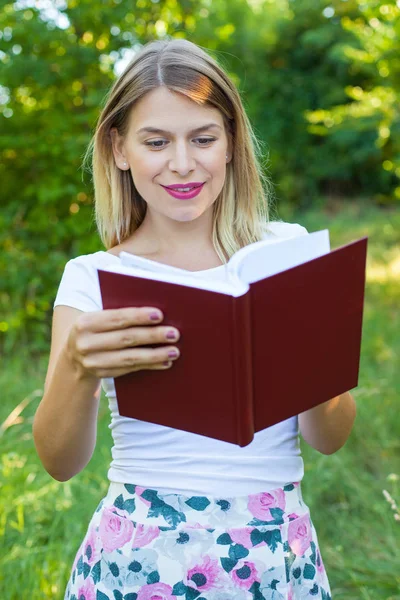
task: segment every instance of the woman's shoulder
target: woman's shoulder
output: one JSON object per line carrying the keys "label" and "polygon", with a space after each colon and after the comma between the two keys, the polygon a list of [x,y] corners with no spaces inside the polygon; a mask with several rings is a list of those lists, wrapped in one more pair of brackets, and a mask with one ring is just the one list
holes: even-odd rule
{"label": "woman's shoulder", "polygon": [[103,251],[100,251],[89,254],[81,255],[71,259],[66,264],[61,279],[55,301],[54,306],[62,304],[85,311],[100,310],[102,306],[97,270],[118,260],[118,257],[108,252]]}
{"label": "woman's shoulder", "polygon": [[291,223],[280,221],[270,221],[264,225],[264,239],[271,239],[271,241],[275,239],[287,239],[303,235],[307,235],[308,233],[307,229],[303,226],[297,223]]}
{"label": "woman's shoulder", "polygon": [[119,260],[117,256],[109,252],[103,251],[97,251],[97,252],[86,254],[80,255],[76,257],[70,259],[66,264],[76,267],[80,267],[88,269],[96,269],[104,265],[112,264],[117,260]]}

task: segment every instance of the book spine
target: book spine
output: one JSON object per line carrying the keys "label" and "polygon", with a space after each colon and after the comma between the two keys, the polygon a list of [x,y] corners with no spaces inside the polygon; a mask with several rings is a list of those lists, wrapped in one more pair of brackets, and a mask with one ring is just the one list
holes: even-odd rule
{"label": "book spine", "polygon": [[234,404],[236,412],[237,440],[238,445],[242,447],[248,445],[254,438],[253,387],[252,358],[251,319],[251,308],[250,293],[248,292],[241,296],[232,298],[233,303],[232,320],[232,347],[234,386]]}

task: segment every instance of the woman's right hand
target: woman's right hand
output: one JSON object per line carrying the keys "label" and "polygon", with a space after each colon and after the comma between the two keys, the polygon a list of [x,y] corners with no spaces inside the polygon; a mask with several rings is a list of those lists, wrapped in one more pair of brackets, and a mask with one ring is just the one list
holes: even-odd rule
{"label": "woman's right hand", "polygon": [[[131,372],[145,369],[155,370],[168,369],[179,356],[179,351],[177,347],[170,344],[179,340],[180,334],[176,328],[169,326],[156,325],[162,322],[163,314],[159,309],[146,307],[111,309],[84,313],[80,315],[70,330],[67,344],[67,351],[71,359],[84,377],[113,378]],[[164,344],[154,348],[148,347],[155,344]],[[175,338],[169,338],[168,334],[175,334]]]}

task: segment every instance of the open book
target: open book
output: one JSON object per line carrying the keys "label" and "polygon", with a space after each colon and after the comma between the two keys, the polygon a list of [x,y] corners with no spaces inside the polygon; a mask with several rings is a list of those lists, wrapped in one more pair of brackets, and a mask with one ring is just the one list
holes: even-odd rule
{"label": "open book", "polygon": [[311,408],[355,387],[358,383],[365,277],[367,237],[330,251],[328,230],[272,243],[268,240],[257,242],[239,250],[217,274],[215,269],[194,273],[122,252],[120,264],[98,269],[103,309],[131,306],[155,306],[164,312],[163,325],[174,325],[181,333],[178,345],[181,354],[171,368],[165,371],[143,370],[115,378],[118,407],[121,415],[199,434],[243,446],[251,442],[256,432]]}

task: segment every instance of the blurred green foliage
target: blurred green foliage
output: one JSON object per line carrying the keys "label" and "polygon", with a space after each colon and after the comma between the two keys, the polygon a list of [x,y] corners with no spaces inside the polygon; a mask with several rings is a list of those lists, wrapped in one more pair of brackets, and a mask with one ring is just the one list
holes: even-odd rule
{"label": "blurred green foliage", "polygon": [[400,204],[400,8],[398,2],[354,0],[131,0],[74,0],[56,1],[20,0],[2,3],[0,11],[0,179],[1,183],[0,200],[0,330],[2,349],[9,353],[18,342],[29,343],[33,352],[47,348],[51,307],[64,264],[69,257],[102,249],[93,225],[93,195],[90,174],[81,171],[81,162],[106,94],[122,60],[148,40],[167,37],[185,37],[210,50],[232,76],[242,94],[249,115],[265,150],[266,168],[274,181],[278,203],[304,209],[319,203],[324,196],[341,195],[373,198],[380,206]]}

